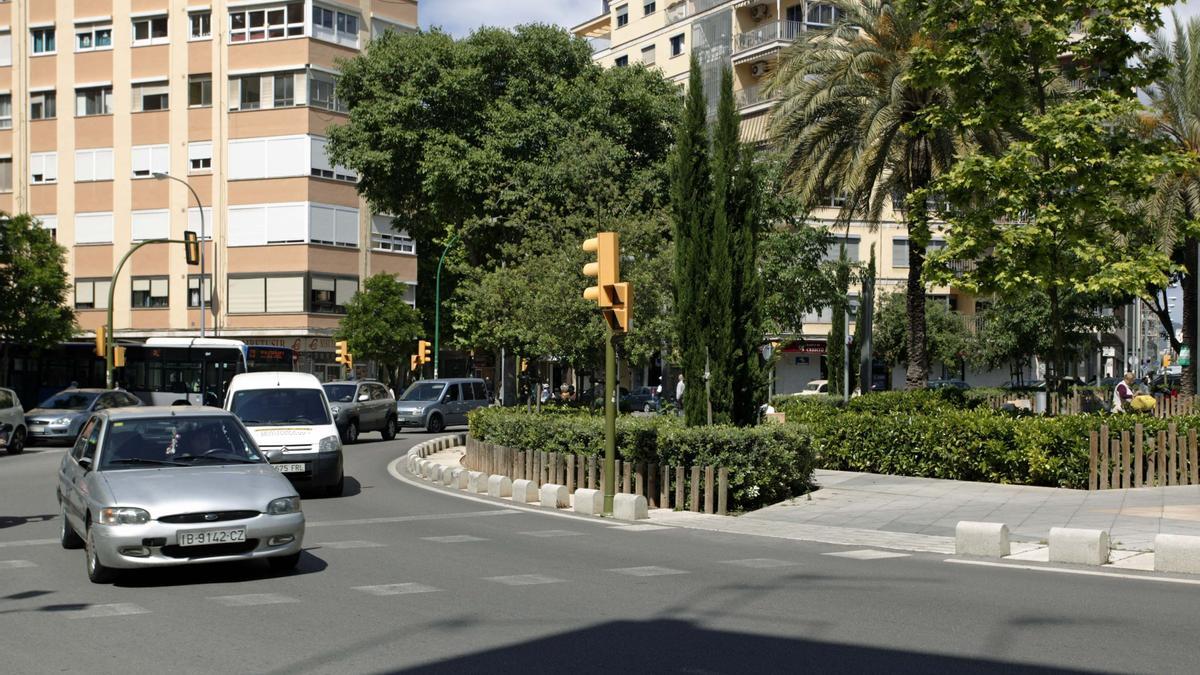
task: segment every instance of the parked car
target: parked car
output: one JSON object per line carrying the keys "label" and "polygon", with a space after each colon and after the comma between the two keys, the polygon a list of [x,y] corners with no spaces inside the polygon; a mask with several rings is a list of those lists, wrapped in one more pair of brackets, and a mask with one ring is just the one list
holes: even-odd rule
{"label": "parked car", "polygon": [[824,379],[810,381],[802,391],[798,392],[798,395],[806,396],[807,395],[827,395],[829,392],[828,381]]}
{"label": "parked car", "polygon": [[965,381],[958,379],[932,379],[927,382],[927,388],[933,390],[949,388],[953,388],[961,390],[965,390],[970,389],[970,385]]}
{"label": "parked car", "polygon": [[395,400],[388,388],[376,381],[337,381],[323,384],[331,412],[344,444],[354,444],[361,432],[380,431],[384,440],[389,441],[395,438],[397,430]]}
{"label": "parked car", "polygon": [[659,410],[661,402],[654,387],[642,386],[622,395],[622,410],[649,412],[655,412]]}
{"label": "parked car", "polygon": [[445,378],[436,380],[420,380],[412,384],[398,399],[396,404],[397,420],[400,427],[418,427],[436,433],[449,426],[466,424],[468,412],[488,405],[488,394],[483,380],[475,378]]}
{"label": "parked car", "polygon": [[344,486],[343,459],[341,437],[330,413],[328,400],[319,381],[312,374],[285,372],[238,373],[232,380],[226,393],[225,408],[239,417],[271,464],[301,490],[322,490],[326,496],[341,496]]}
{"label": "parked car", "polygon": [[118,569],[153,567],[264,558],[274,570],[293,569],[300,559],[305,522],[296,490],[265,459],[235,416],[216,408],[142,407],[98,411],[90,416],[72,450],[60,462],[57,496],[60,510],[60,542],[65,549],[84,548],[88,578],[97,584],[112,581]]}
{"label": "parked car", "polygon": [[0,388],[0,447],[6,450],[8,454],[18,454],[23,451],[27,432],[25,424],[24,412],[18,397],[12,389]]}
{"label": "parked car", "polygon": [[70,388],[58,393],[42,402],[35,408],[26,412],[27,445],[43,443],[74,443],[85,421],[89,419],[92,413],[103,410],[142,405],[142,401],[129,392],[118,390]]}

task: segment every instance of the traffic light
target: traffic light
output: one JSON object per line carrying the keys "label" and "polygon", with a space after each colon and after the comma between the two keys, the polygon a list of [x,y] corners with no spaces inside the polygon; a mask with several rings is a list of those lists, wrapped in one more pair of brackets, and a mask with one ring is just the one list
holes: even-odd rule
{"label": "traffic light", "polygon": [[349,350],[347,341],[344,340],[336,342],[337,350],[335,360],[338,363],[348,368],[353,368],[353,357]]}
{"label": "traffic light", "polygon": [[196,231],[184,231],[185,255],[186,264],[191,265],[198,265],[200,261],[200,245]]}
{"label": "traffic light", "polygon": [[121,346],[114,346],[114,355],[113,364],[114,368],[123,368],[126,364],[126,348]]}
{"label": "traffic light", "polygon": [[528,359],[523,357],[520,361],[520,371],[525,373],[528,369]]}
{"label": "traffic light", "polygon": [[431,362],[430,347],[430,343],[425,340],[419,340],[418,345],[418,361],[421,365]]}
{"label": "traffic light", "polygon": [[1171,354],[1164,354],[1162,358],[1162,367],[1165,368],[1170,367],[1171,363]]}
{"label": "traffic light", "polygon": [[633,305],[632,300],[632,286],[625,281],[611,285],[610,290],[613,301],[611,308],[604,310],[605,317],[615,332],[627,333],[631,330]]}
{"label": "traffic light", "polygon": [[597,285],[585,289],[583,296],[586,300],[594,300],[602,307],[611,306],[610,295],[604,292],[605,287],[617,283],[620,275],[619,264],[619,243],[618,234],[614,232],[599,232],[596,237],[585,240],[582,246],[584,251],[596,253],[597,260],[586,264],[583,269],[583,275],[590,277],[595,277]]}
{"label": "traffic light", "polygon": [[96,329],[95,336],[95,344],[94,353],[101,358],[106,358],[106,326],[101,326]]}
{"label": "traffic light", "polygon": [[414,371],[417,370],[420,365],[419,359],[418,355],[415,354],[410,357],[410,370]]}

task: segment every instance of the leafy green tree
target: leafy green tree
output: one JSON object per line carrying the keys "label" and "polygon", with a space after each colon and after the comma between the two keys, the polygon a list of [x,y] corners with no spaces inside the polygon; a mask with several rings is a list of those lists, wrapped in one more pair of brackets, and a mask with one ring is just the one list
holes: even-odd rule
{"label": "leafy green tree", "polygon": [[421,314],[406,303],[407,286],[389,274],[380,273],[366,279],[360,291],[353,296],[346,306],[346,315],[339,323],[335,336],[339,340],[347,340],[350,352],[358,359],[372,360],[380,364],[389,384],[398,385],[402,379],[400,375],[407,356],[414,353],[414,340],[422,335]]}
{"label": "leafy green tree", "polygon": [[842,395],[845,389],[844,382],[847,335],[846,316],[849,300],[849,291],[852,281],[852,263],[848,260],[844,242],[839,248],[839,255],[834,274],[835,292],[831,306],[831,330],[827,341],[826,354],[827,374],[830,394]]}
{"label": "leafy green tree", "polygon": [[0,213],[0,347],[0,383],[7,383],[11,345],[22,345],[43,349],[69,340],[76,330],[75,313],[66,302],[70,286],[65,266],[66,249],[56,243],[50,231],[43,228],[28,214],[10,215]]}
{"label": "leafy green tree", "polygon": [[[929,353],[933,361],[956,368],[975,363],[977,348],[974,337],[964,322],[963,316],[950,310],[946,304],[939,302],[929,304],[927,317],[929,329]],[[878,304],[873,333],[873,346],[876,357],[890,365],[904,364],[907,360],[907,332],[906,299],[902,292],[883,293]]]}
{"label": "leafy green tree", "polygon": [[827,228],[800,223],[785,223],[765,234],[759,252],[759,274],[765,293],[764,304],[765,332],[774,335],[801,335],[805,316],[833,303],[836,288],[830,265],[823,260],[831,241]]}
{"label": "leafy green tree", "polygon": [[[921,15],[908,4],[890,0],[834,0],[843,18],[829,31],[807,31],[784,52],[770,86],[782,99],[773,116],[772,130],[787,157],[789,177],[786,185],[809,205],[837,192],[846,196],[839,218],[844,222],[858,217],[876,225],[894,194],[901,198],[924,188],[955,161],[956,135],[945,127],[912,125],[921,115],[942,105],[947,93],[943,87],[915,85],[911,79],[912,53],[923,41]],[[909,242],[907,292],[909,361],[906,378],[909,388],[922,388],[928,376],[925,328],[925,282],[922,278],[926,248],[930,240],[929,209],[922,201],[912,203],[905,216]]]}

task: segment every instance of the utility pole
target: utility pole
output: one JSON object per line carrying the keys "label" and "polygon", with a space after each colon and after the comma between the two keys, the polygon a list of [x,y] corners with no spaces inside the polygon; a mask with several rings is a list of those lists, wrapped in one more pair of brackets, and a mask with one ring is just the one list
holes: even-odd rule
{"label": "utility pole", "polygon": [[440,276],[444,261],[449,249],[459,240],[459,236],[456,232],[447,243],[439,259],[436,271],[435,280],[435,326],[433,350],[433,376],[435,379],[439,377],[440,345]]}

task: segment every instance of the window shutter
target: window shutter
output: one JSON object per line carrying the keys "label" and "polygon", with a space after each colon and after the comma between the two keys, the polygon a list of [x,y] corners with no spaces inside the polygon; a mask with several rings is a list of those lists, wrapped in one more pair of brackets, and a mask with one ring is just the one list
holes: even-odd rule
{"label": "window shutter", "polygon": [[265,288],[265,279],[261,277],[254,278],[229,278],[229,312],[234,313],[260,313],[264,311]]}
{"label": "window shutter", "polygon": [[150,280],[150,294],[154,297],[166,297],[168,294],[168,279],[154,279]]}
{"label": "window shutter", "polygon": [[266,282],[267,311],[275,313],[300,313],[304,311],[304,279],[301,275],[293,277],[267,277]]}
{"label": "window shutter", "polygon": [[358,291],[358,284],[357,280],[337,279],[336,282],[335,305],[344,306],[353,296]]}
{"label": "window shutter", "polygon": [[93,282],[94,288],[94,298],[95,296],[94,307],[97,309],[108,309],[108,297],[111,285],[111,281],[107,280]]}
{"label": "window shutter", "polygon": [[333,243],[335,234],[335,216],[334,211],[331,207],[315,204],[311,204],[309,208],[310,220],[310,237],[313,242]]}
{"label": "window shutter", "polygon": [[93,282],[88,281],[84,282],[77,282],[75,289],[75,300],[76,304],[85,303],[93,303],[94,299],[94,286]]}
{"label": "window shutter", "polygon": [[338,244],[358,246],[358,211],[355,209],[337,209],[335,212],[335,232],[334,241]]}

